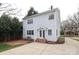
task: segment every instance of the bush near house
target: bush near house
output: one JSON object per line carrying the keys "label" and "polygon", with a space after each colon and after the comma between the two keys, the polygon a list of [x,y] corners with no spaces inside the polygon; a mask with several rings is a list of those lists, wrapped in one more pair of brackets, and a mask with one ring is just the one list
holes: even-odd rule
{"label": "bush near house", "polygon": [[35,40],[30,37],[26,37],[28,38],[24,40],[26,40],[32,42]]}
{"label": "bush near house", "polygon": [[61,44],[65,43],[65,38],[61,36],[60,36],[57,41],[57,43]]}

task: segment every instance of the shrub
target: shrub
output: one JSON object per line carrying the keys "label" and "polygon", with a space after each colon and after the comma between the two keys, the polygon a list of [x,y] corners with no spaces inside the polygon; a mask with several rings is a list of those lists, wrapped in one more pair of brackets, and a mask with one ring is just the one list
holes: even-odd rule
{"label": "shrub", "polygon": [[46,43],[47,41],[47,39],[42,39],[38,38],[34,41],[42,43]]}
{"label": "shrub", "polygon": [[33,42],[34,41],[29,35],[26,40],[25,38],[25,40]]}
{"label": "shrub", "polygon": [[65,42],[65,38],[63,37],[59,37],[57,41],[57,43],[62,44]]}

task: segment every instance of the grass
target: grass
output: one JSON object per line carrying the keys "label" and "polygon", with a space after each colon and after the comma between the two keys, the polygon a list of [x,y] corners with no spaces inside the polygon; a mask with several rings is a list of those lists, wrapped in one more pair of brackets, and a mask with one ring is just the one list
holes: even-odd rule
{"label": "grass", "polygon": [[11,49],[17,47],[22,45],[18,45],[12,46],[7,44],[1,43],[0,44],[0,52]]}
{"label": "grass", "polygon": [[71,39],[78,41],[79,41],[79,37],[71,37]]}
{"label": "grass", "polygon": [[65,37],[64,36],[60,36],[57,41],[57,43],[61,44],[64,43],[65,43]]}
{"label": "grass", "polygon": [[79,39],[72,39],[78,41],[79,41]]}

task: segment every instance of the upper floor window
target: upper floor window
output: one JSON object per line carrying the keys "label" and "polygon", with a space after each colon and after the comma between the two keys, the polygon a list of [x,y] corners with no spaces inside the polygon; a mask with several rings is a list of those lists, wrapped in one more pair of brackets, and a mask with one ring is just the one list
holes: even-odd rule
{"label": "upper floor window", "polygon": [[49,20],[54,19],[54,14],[50,14],[52,15],[49,15]]}
{"label": "upper floor window", "polygon": [[33,24],[33,19],[29,19],[31,20],[27,20],[27,24]]}

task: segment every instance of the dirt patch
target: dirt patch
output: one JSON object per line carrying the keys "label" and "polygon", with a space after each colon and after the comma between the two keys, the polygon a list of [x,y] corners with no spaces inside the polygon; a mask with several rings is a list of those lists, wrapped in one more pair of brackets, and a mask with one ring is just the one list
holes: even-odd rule
{"label": "dirt patch", "polygon": [[3,43],[14,46],[17,45],[22,45],[27,44],[33,42],[31,41],[26,40],[20,39],[22,40],[17,40],[5,42]]}

